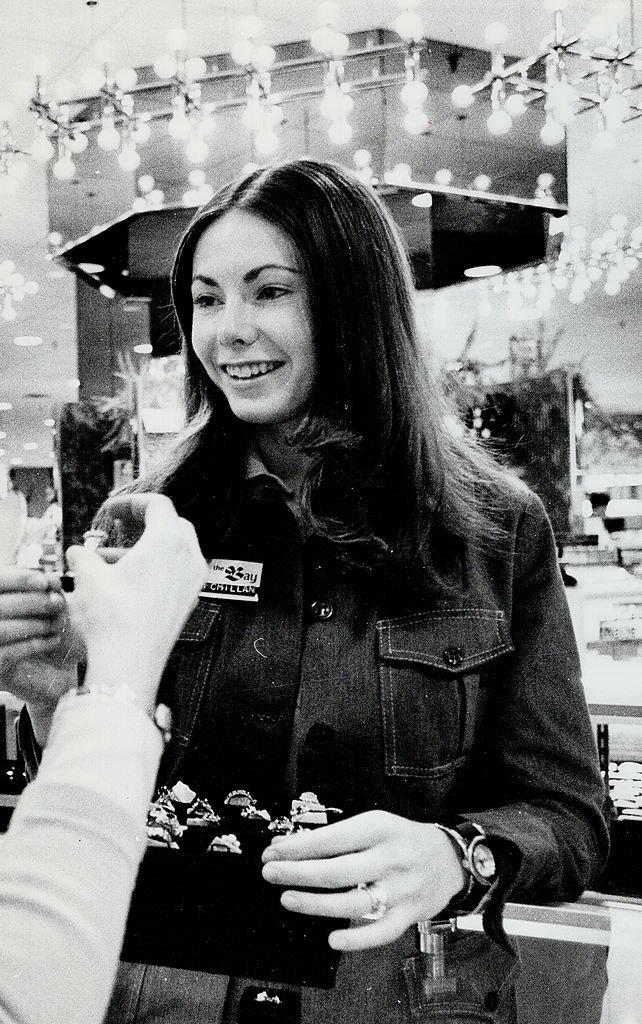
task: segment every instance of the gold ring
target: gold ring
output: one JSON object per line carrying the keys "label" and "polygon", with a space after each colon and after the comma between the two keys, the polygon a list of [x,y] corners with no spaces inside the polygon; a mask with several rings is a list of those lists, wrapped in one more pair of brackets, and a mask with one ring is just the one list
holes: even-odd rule
{"label": "gold ring", "polygon": [[367,883],[363,882],[357,884],[357,890],[365,892],[369,898],[371,907],[370,911],[360,916],[362,920],[377,921],[384,917],[388,910],[388,901],[386,896],[382,889],[374,882]]}

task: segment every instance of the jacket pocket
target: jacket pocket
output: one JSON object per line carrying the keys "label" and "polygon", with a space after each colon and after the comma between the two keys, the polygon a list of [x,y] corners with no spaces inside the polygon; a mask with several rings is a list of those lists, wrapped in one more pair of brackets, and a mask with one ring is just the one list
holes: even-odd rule
{"label": "jacket pocket", "polygon": [[475,608],[434,610],[377,622],[378,654],[386,775],[437,780],[452,773],[465,762],[478,735],[488,692],[499,658],[514,650],[502,610]]}

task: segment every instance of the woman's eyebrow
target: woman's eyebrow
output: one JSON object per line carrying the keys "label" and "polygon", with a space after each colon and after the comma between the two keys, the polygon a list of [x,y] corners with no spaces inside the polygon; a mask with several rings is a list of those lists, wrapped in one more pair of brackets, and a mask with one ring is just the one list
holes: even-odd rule
{"label": "woman's eyebrow", "polygon": [[[304,272],[297,268],[283,264],[266,264],[253,268],[244,275],[245,282],[253,282],[264,270],[282,270],[294,274],[300,275]],[[219,282],[205,274],[195,274],[191,283],[199,282],[211,287],[217,287]]]}

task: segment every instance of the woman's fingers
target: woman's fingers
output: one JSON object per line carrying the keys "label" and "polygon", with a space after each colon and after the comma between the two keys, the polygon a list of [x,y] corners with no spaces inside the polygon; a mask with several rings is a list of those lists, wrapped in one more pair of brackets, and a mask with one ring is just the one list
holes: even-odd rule
{"label": "woman's fingers", "polygon": [[10,619],[56,619],[65,610],[65,600],[61,592],[51,591],[9,592],[0,593],[0,622]]}
{"label": "woman's fingers", "polygon": [[12,619],[6,620],[0,620],[0,646],[5,646],[40,637],[57,637],[61,635],[60,624],[57,620],[51,620],[34,618]]}
{"label": "woman's fingers", "polygon": [[12,567],[0,570],[0,594],[61,592],[61,581],[56,575],[35,570],[26,570]]}
{"label": "woman's fingers", "polygon": [[303,831],[289,836],[279,837],[270,844],[263,853],[263,862],[334,857],[344,853],[351,853],[361,850],[367,850],[377,844],[395,836],[399,818],[384,811],[369,811],[321,828]]}
{"label": "woman's fingers", "polygon": [[315,859],[300,861],[270,861],[263,866],[263,878],[276,885],[337,889],[348,888],[362,882],[379,878],[385,870],[385,862],[376,850],[367,850],[326,859]]}

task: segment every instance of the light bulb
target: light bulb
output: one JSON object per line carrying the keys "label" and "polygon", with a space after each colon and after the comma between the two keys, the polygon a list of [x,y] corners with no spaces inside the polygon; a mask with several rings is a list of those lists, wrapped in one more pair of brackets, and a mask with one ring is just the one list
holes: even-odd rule
{"label": "light bulb", "polygon": [[349,38],[346,34],[339,32],[335,32],[334,34],[332,46],[332,55],[337,58],[344,57],[348,52],[350,43]]}
{"label": "light bulb", "polygon": [[421,106],[426,100],[428,96],[428,89],[424,82],[419,80],[414,80],[405,83],[400,92],[400,97],[403,103],[409,108]]}
{"label": "light bulb", "polygon": [[153,68],[156,75],[162,79],[169,79],[173,78],[177,70],[177,63],[175,57],[170,54],[162,54],[154,60]]}
{"label": "light bulb", "polygon": [[131,136],[137,145],[144,145],[149,139],[151,135],[151,127],[147,121],[137,121],[131,132]]}
{"label": "light bulb", "polygon": [[384,179],[386,183],[397,184],[409,183],[412,179],[412,172],[411,165],[407,163],[399,163],[394,166],[392,170],[384,173]]}
{"label": "light bulb", "polygon": [[257,132],[263,127],[264,121],[264,115],[262,107],[255,101],[250,101],[244,108],[241,114],[241,119],[246,128],[251,131]]}
{"label": "light bulb", "polygon": [[434,179],[439,185],[448,186],[451,184],[453,177],[453,172],[447,168],[439,168],[434,175]]}
{"label": "light bulb", "polygon": [[278,148],[279,141],[278,137],[271,126],[262,128],[256,135],[254,141],[257,152],[263,155],[272,155]]}
{"label": "light bulb", "polygon": [[115,81],[119,88],[125,92],[128,92],[136,86],[138,80],[138,76],[135,70],[130,67],[122,67],[115,73]]}
{"label": "light bulb", "polygon": [[188,189],[182,194],[181,200],[184,207],[192,207],[200,205],[199,195],[197,189]]}
{"label": "light bulb", "polygon": [[495,136],[499,136],[508,132],[512,125],[512,120],[509,114],[504,109],[495,109],[489,116],[487,120],[487,127],[490,133]]}
{"label": "light bulb", "polygon": [[206,160],[209,154],[209,147],[202,139],[197,137],[189,140],[185,147],[185,154],[188,160],[193,163],[201,163]]}
{"label": "light bulb", "polygon": [[605,293],[610,296],[615,296],[619,294],[621,290],[621,285],[619,281],[609,278],[606,282],[603,289]]}
{"label": "light bulb", "polygon": [[543,144],[549,146],[557,145],[564,141],[565,135],[564,127],[551,118],[547,117],[540,131],[540,139]]}
{"label": "light bulb", "polygon": [[555,179],[553,175],[549,172],[543,172],[538,175],[536,181],[537,185],[541,188],[545,190],[549,189],[553,184]]}
{"label": "light bulb", "polygon": [[207,71],[207,66],[205,60],[201,57],[191,57],[186,60],[184,68],[186,77],[189,81],[194,81],[203,77]]}
{"label": "light bulb", "polygon": [[481,174],[476,176],[473,182],[473,186],[476,190],[481,191],[486,191],[490,188],[491,184],[491,180],[489,176],[484,174]]}
{"label": "light bulb", "polygon": [[514,92],[507,97],[504,104],[504,108],[506,111],[512,118],[521,116],[526,111],[526,104],[522,95],[518,92]]}
{"label": "light bulb", "polygon": [[141,192],[145,194],[149,193],[154,188],[155,180],[153,176],[149,174],[144,174],[139,176],[137,184]]}
{"label": "light bulb", "polygon": [[467,85],[460,85],[454,88],[451,95],[451,101],[456,108],[463,110],[467,109],[472,106],[475,101],[475,96],[471,88]]}
{"label": "light bulb", "polygon": [[363,169],[367,167],[371,164],[372,156],[371,152],[366,149],[359,149],[353,153],[353,162],[358,169]]}
{"label": "light bulb", "polygon": [[76,169],[72,159],[67,154],[57,160],[53,165],[52,171],[54,176],[59,180],[64,181],[71,180],[74,176]]}
{"label": "light bulb", "polygon": [[141,159],[140,155],[135,148],[130,146],[130,147],[125,148],[118,154],[117,161],[122,170],[128,172],[136,170],[139,167]]}
{"label": "light bulb", "polygon": [[74,154],[79,154],[85,151],[88,145],[88,140],[86,135],[81,132],[77,131],[67,137],[66,144],[68,151]]}
{"label": "light bulb", "polygon": [[405,130],[412,135],[419,135],[426,131],[428,124],[428,117],[424,110],[420,108],[414,108],[409,110],[403,119],[403,125]]}
{"label": "light bulb", "polygon": [[267,71],[274,64],[276,57],[276,53],[273,47],[266,44],[261,44],[255,48],[253,63],[257,71],[262,72]]}
{"label": "light bulb", "polygon": [[324,25],[314,30],[311,35],[310,40],[313,49],[320,53],[330,55],[333,51],[334,38],[336,34],[331,27]]}
{"label": "light bulb", "polygon": [[242,39],[233,44],[230,51],[230,55],[235,63],[241,66],[246,67],[253,64],[256,48],[254,43],[248,39]]}
{"label": "light bulb", "polygon": [[30,153],[36,160],[43,163],[50,159],[54,153],[54,147],[47,135],[41,130],[30,147]]}
{"label": "light bulb", "polygon": [[319,107],[321,115],[326,119],[331,121],[346,120],[352,111],[354,106],[354,101],[350,95],[340,90],[332,89],[324,94]]}
{"label": "light bulb", "polygon": [[506,41],[508,37],[508,30],[506,24],[499,22],[493,22],[487,26],[484,32],[484,38],[487,44],[492,47],[498,47],[503,45]]}
{"label": "light bulb", "polygon": [[422,40],[424,33],[423,25],[420,17],[414,11],[406,10],[399,15],[395,20],[393,24],[393,28],[401,38],[408,42],[418,42]]}
{"label": "light bulb", "polygon": [[172,138],[181,141],[187,139],[190,133],[190,124],[188,119],[183,112],[171,116],[168,125],[168,132]]}
{"label": "light bulb", "polygon": [[106,124],[97,135],[96,140],[97,144],[103,151],[108,152],[118,149],[120,145],[120,135],[113,125]]}
{"label": "light bulb", "polygon": [[138,196],[133,199],[131,208],[135,212],[144,212],[147,208],[147,204],[145,198],[142,196]]}
{"label": "light bulb", "polygon": [[195,188],[198,188],[204,184],[206,178],[205,171],[200,168],[193,168],[188,175],[188,181],[191,186]]}
{"label": "light bulb", "polygon": [[342,145],[346,144],[352,139],[353,133],[353,129],[347,121],[343,120],[338,120],[330,123],[328,130],[328,135],[331,142],[335,145]]}

